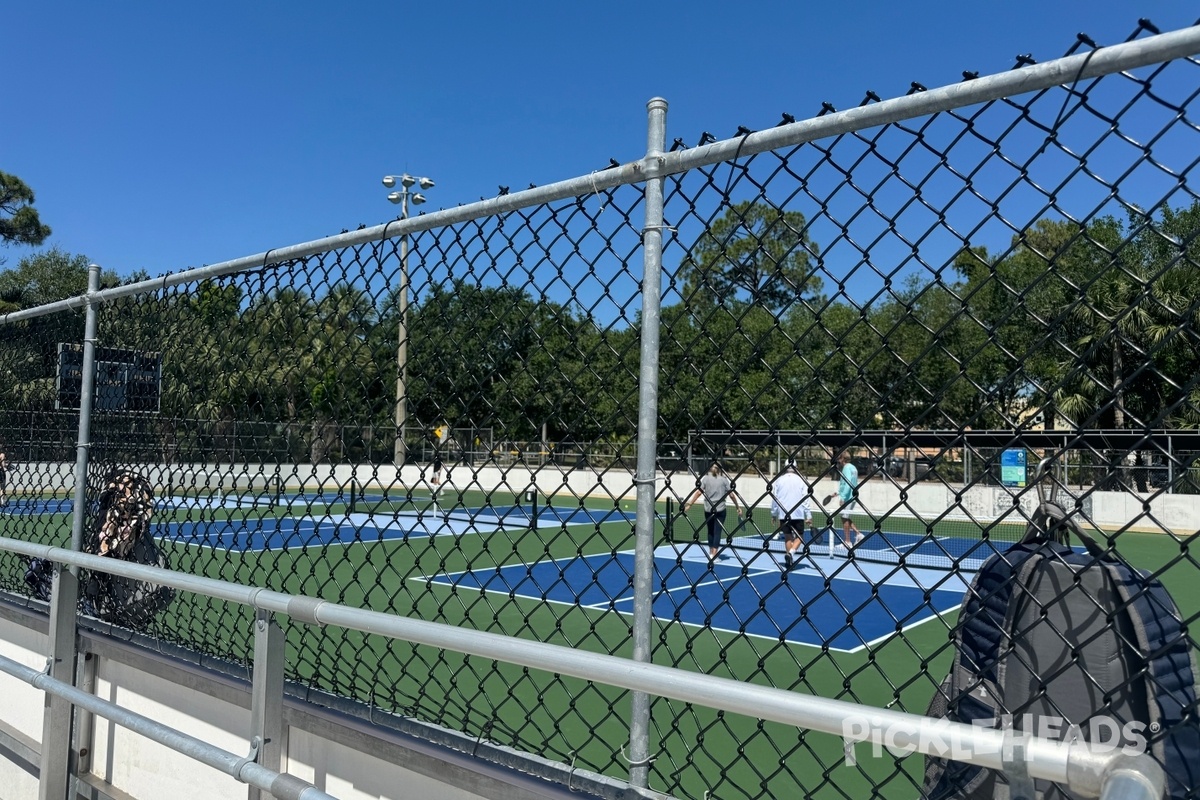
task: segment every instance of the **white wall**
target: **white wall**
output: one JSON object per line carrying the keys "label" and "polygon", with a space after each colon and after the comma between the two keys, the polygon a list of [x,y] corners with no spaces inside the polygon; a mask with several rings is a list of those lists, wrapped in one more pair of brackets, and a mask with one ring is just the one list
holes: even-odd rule
{"label": "white wall", "polygon": [[[446,785],[435,777],[420,774],[380,760],[342,744],[329,742],[304,731],[293,729],[289,735],[286,771],[339,798],[366,797],[392,800],[445,797]],[[460,798],[474,798],[479,796],[462,792]],[[330,764],[337,764],[338,770],[330,772]]]}
{"label": "white wall", "polygon": [[[4,698],[0,706],[0,730],[28,741],[31,746],[41,740],[44,694],[23,681],[0,672],[0,698]],[[23,665],[40,671],[45,668],[48,637],[33,630],[0,618],[0,654]],[[38,781],[20,766],[0,757],[0,795],[7,800],[37,799],[38,793]]]}
{"label": "white wall", "polygon": [[[92,748],[92,772],[135,798],[187,797],[193,800],[221,800],[246,797],[246,785],[168,748],[100,718],[96,718]],[[231,752],[246,755],[249,751],[249,716],[248,711],[106,659],[101,659],[97,665],[96,694],[102,698]]]}
{"label": "white wall", "polygon": [[[463,490],[502,491],[517,494],[535,484],[541,495],[555,494],[618,500],[628,510],[636,494],[632,473],[625,469],[595,470],[548,465],[535,470],[526,467],[458,466],[450,469],[445,486]],[[144,468],[155,485],[166,486],[184,476],[215,486],[224,481],[261,486],[262,476],[280,475],[289,489],[349,487],[352,478],[360,484],[386,487],[397,483],[397,469],[388,465],[198,464],[194,465],[152,465]],[[968,489],[927,480],[906,486],[876,477],[863,483],[860,494],[865,508],[876,513],[897,511],[937,517],[950,510],[949,518],[994,520],[1012,509],[1014,496],[1005,487],[973,486]],[[1089,495],[1091,519],[1096,526],[1111,531],[1123,528],[1160,533],[1165,528],[1183,537],[1200,531],[1200,495],[1161,494],[1148,501],[1131,492],[1093,492]],[[41,491],[70,487],[74,477],[72,464],[25,464],[13,474],[11,495],[18,496],[22,490]],[[656,474],[656,497],[683,499],[695,488],[695,476],[685,472]],[[767,495],[767,480],[757,476],[743,476],[736,481],[740,495],[756,505]],[[431,474],[425,466],[405,465],[399,472],[400,485],[428,487]],[[836,491],[836,483],[823,479],[813,489],[817,499]],[[1021,506],[1031,512],[1037,495],[1031,490],[1022,497]]]}
{"label": "white wall", "polygon": [[[1018,502],[1025,515],[1031,514],[1036,506],[1038,493],[1032,488],[1016,495],[1015,490],[996,486],[973,486],[965,490],[960,486],[924,481],[908,485],[898,484],[887,479],[873,478],[860,485],[861,508],[866,512],[882,516],[890,513],[913,514],[929,519],[973,520],[983,522],[1006,518],[1015,521],[1025,519],[1014,509]],[[1172,532],[1180,536],[1190,536],[1200,531],[1200,495],[1162,494],[1150,499],[1129,492],[1093,492],[1085,498],[1083,511],[1095,526],[1110,531],[1124,529],[1156,533]],[[741,478],[737,484],[742,496],[757,500],[766,496],[767,482],[760,478]],[[813,496],[818,500],[837,491],[837,481],[821,480],[813,487]]]}
{"label": "white wall", "polygon": [[[486,771],[468,774],[461,757],[452,765],[430,757],[397,752],[394,745],[360,749],[353,745],[365,740],[361,729],[347,742],[293,725],[285,733],[283,770],[345,800],[396,800],[417,797],[427,800],[474,800],[486,796],[517,798],[544,797],[488,777]],[[173,680],[112,658],[93,657],[97,668],[96,695],[236,754],[245,756],[249,750],[249,694],[225,686],[217,692],[199,690],[203,679],[189,673],[187,681]],[[218,771],[96,716],[92,744],[91,773],[116,789],[140,800],[178,797],[193,800],[245,800],[248,787]],[[24,682],[0,672],[0,734],[27,741],[28,746],[40,749],[44,694]],[[46,663],[47,637],[5,617],[0,617],[0,655],[41,671]],[[0,796],[5,800],[37,800],[37,780],[23,767],[0,756]],[[438,775],[467,776],[456,785],[439,779]],[[468,785],[491,788],[485,795],[458,787]],[[422,769],[409,769],[396,763],[405,759]]]}

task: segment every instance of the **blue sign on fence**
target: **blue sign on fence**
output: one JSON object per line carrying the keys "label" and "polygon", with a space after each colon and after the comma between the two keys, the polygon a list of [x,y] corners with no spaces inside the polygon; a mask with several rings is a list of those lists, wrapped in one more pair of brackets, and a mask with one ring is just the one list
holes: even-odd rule
{"label": "blue sign on fence", "polygon": [[1001,482],[1003,486],[1025,487],[1027,479],[1027,456],[1024,448],[1006,449],[1001,455]]}

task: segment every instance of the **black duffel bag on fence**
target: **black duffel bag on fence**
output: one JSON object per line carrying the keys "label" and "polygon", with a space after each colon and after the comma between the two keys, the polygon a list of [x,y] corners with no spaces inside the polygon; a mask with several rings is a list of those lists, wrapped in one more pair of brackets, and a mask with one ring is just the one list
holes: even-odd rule
{"label": "black duffel bag on fence", "polygon": [[[154,508],[154,493],[149,480],[139,473],[123,469],[116,469],[108,474],[101,496],[92,534],[85,541],[84,551],[131,562],[169,568],[169,563],[153,538],[150,525]],[[82,584],[84,611],[107,621],[133,628],[145,627],[172,602],[175,593],[173,589],[142,581],[98,572],[89,572]]]}

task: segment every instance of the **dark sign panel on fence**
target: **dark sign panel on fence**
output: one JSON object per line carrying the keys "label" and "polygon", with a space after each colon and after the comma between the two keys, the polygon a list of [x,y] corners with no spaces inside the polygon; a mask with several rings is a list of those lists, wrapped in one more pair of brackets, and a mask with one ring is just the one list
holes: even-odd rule
{"label": "dark sign panel on fence", "polygon": [[[161,393],[161,354],[121,348],[97,347],[94,408],[99,411],[158,412]],[[83,345],[59,342],[56,384],[56,409],[79,409],[82,383]]]}

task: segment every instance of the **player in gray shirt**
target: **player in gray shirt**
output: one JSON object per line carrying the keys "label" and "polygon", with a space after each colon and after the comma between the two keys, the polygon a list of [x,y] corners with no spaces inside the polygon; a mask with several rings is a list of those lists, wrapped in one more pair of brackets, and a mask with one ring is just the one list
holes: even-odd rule
{"label": "player in gray shirt", "polygon": [[710,564],[717,559],[727,513],[726,500],[732,502],[740,518],[742,514],[742,508],[732,487],[732,482],[723,472],[719,464],[714,462],[707,473],[699,479],[697,488],[684,503],[683,509],[686,513],[698,498],[703,498],[710,553],[709,558]]}

